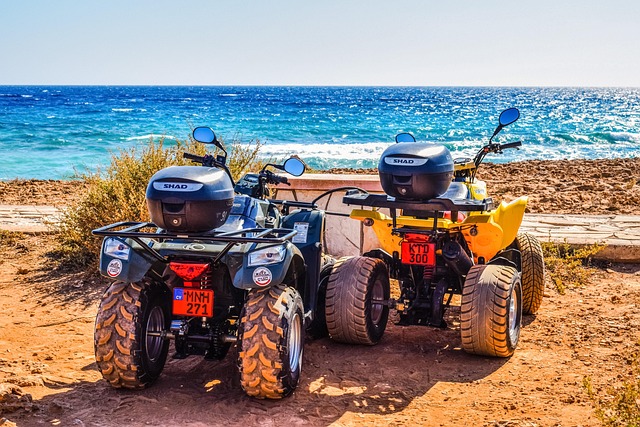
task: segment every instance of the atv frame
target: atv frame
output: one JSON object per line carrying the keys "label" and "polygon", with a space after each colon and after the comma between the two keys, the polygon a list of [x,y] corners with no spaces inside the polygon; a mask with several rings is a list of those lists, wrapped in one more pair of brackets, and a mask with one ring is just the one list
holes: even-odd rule
{"label": "atv frame", "polygon": [[[292,228],[263,229],[246,229],[230,232],[190,233],[170,233],[147,222],[120,222],[94,230],[94,234],[105,237],[100,264],[100,272],[116,280],[104,294],[96,321],[95,343],[97,364],[103,375],[114,387],[143,388],[154,382],[163,369],[171,340],[176,344],[174,358],[184,358],[193,354],[212,360],[223,360],[232,344],[238,343],[238,362],[241,384],[246,393],[254,397],[279,399],[292,393],[298,383],[302,361],[305,328],[312,323],[317,302],[317,272],[313,273],[316,282],[308,281],[307,274],[320,269],[312,259],[305,260],[297,246],[292,241],[298,232]],[[252,253],[275,247],[283,248],[282,261],[254,267],[248,263]],[[189,274],[189,269],[206,266],[205,270]],[[182,279],[172,271],[182,269]],[[295,212],[288,217],[294,220],[298,217]],[[185,299],[178,309],[177,299]]]}
{"label": "atv frame", "polygon": [[[480,247],[481,256],[471,251],[475,241],[494,240],[496,231],[499,227],[493,220],[512,221],[519,225],[524,211],[521,200],[502,205],[496,210],[492,200],[453,199],[442,197],[420,202],[401,201],[379,194],[352,194],[344,197],[342,202],[348,205],[369,206],[372,210],[354,209],[351,214],[352,218],[361,220],[365,226],[372,226],[382,245],[360,256],[339,260],[334,267],[327,289],[326,314],[329,333],[334,340],[356,344],[374,345],[382,338],[390,308],[396,310],[400,325],[420,325],[442,328],[447,326],[444,315],[454,295],[461,295],[461,328],[463,348],[469,353],[505,357],[512,355],[518,340],[523,310],[522,254],[516,245],[506,247],[492,255]],[[400,290],[400,298],[390,298],[390,279],[397,280]],[[365,301],[363,309],[358,312],[356,299]],[[389,208],[390,217],[380,213],[379,208]],[[461,222],[458,218],[459,211],[467,215]],[[510,241],[518,241],[515,236],[503,236]],[[496,218],[496,212],[503,212],[502,218]]]}

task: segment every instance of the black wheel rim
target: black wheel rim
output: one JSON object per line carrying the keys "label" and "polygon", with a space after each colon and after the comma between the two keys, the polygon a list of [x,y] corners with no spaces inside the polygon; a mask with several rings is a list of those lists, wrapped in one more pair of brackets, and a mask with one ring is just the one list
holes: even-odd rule
{"label": "black wheel rim", "polygon": [[160,334],[164,328],[164,314],[162,308],[159,306],[155,306],[151,311],[147,321],[146,330],[146,351],[148,359],[152,362],[158,361],[162,353],[164,341]]}
{"label": "black wheel rim", "polygon": [[372,286],[371,297],[371,313],[370,317],[373,324],[377,326],[381,321],[383,317],[384,307],[382,301],[384,301],[384,286],[380,280],[376,280]]}

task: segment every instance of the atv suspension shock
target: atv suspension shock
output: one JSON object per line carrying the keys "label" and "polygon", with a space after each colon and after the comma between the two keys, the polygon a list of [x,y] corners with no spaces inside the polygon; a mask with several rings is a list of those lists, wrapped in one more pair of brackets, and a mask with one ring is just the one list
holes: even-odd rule
{"label": "atv suspension shock", "polygon": [[429,266],[424,266],[423,275],[423,280],[425,284],[427,284],[431,282],[435,273],[436,266],[434,264],[433,266],[427,265]]}

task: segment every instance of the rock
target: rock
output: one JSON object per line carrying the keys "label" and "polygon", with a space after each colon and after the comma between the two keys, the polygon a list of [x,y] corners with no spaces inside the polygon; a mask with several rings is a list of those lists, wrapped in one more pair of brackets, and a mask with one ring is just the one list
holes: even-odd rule
{"label": "rock", "polygon": [[51,404],[49,409],[56,412],[60,412],[73,409],[73,406],[69,403],[65,401],[62,399],[54,399]]}
{"label": "rock", "polygon": [[14,384],[2,383],[0,386],[0,412],[5,410],[8,411],[13,411],[19,409],[30,409],[33,405],[31,395],[23,392],[22,388]]}
{"label": "rock", "polygon": [[44,386],[44,381],[41,375],[27,375],[29,376],[11,377],[4,380],[9,383],[14,384],[20,387],[40,386]]}

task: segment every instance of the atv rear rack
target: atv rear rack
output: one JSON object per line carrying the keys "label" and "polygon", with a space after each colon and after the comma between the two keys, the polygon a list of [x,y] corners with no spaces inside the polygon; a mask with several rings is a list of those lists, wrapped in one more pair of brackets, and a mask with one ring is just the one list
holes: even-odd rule
{"label": "atv rear rack", "polygon": [[382,194],[374,194],[364,193],[366,194],[347,195],[343,197],[343,203],[350,205],[355,205],[375,207],[380,207],[392,209],[399,209],[424,212],[461,211],[488,211],[493,209],[494,205],[492,197],[481,200],[463,199],[435,198],[422,201],[401,201],[389,196]]}
{"label": "atv rear rack", "polygon": [[[168,258],[164,257],[141,239],[147,238],[159,241],[174,239],[226,243],[225,247],[212,263],[215,263],[225,255],[236,244],[250,243],[265,244],[281,244],[290,239],[297,234],[297,230],[279,228],[271,229],[258,228],[244,229],[227,232],[218,232],[214,231],[203,233],[176,233],[163,230],[153,223],[149,222],[142,222],[122,221],[92,230],[93,235],[126,238],[131,239],[140,245],[142,249],[157,260],[165,263],[169,262]],[[149,232],[139,231],[146,228],[155,229],[155,232]]]}
{"label": "atv rear rack", "polygon": [[343,197],[343,203],[349,205],[355,205],[382,208],[388,208],[393,222],[393,229],[396,230],[397,209],[402,209],[405,216],[414,216],[420,218],[433,218],[434,222],[433,228],[437,229],[437,220],[440,212],[451,211],[451,219],[454,223],[457,222],[458,212],[476,212],[489,211],[494,209],[494,203],[492,198],[486,198],[482,200],[465,199],[436,198],[420,201],[409,201],[401,200],[382,194],[378,194],[360,193],[362,194],[347,195]]}

